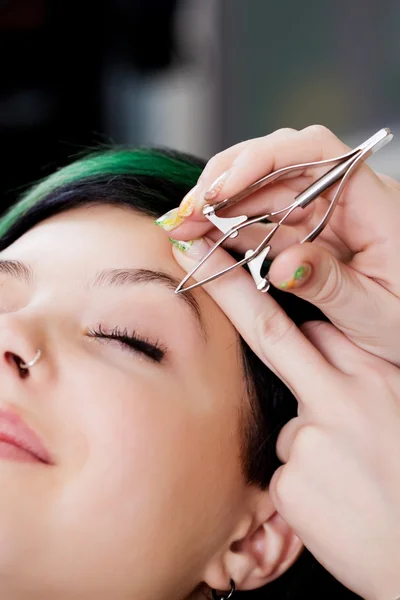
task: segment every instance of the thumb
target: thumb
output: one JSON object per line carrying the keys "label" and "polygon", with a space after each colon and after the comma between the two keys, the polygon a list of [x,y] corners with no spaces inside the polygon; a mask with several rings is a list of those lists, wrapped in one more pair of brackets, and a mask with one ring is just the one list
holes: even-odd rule
{"label": "thumb", "polygon": [[320,308],[335,312],[336,307],[343,313],[343,307],[348,305],[349,300],[355,295],[355,301],[363,303],[366,299],[367,289],[363,286],[370,280],[339,261],[324,247],[310,243],[294,245],[279,253],[271,265],[269,272],[269,278],[272,284],[279,289],[291,292],[311,302]]}
{"label": "thumb", "polygon": [[326,248],[311,243],[293,245],[279,254],[272,264],[269,273],[269,278],[274,287],[293,293],[320,308],[331,321],[358,345],[372,351],[371,344],[381,346],[385,328],[382,325],[382,306],[386,305],[389,315],[395,307],[391,307],[390,294],[377,283],[337,260]]}

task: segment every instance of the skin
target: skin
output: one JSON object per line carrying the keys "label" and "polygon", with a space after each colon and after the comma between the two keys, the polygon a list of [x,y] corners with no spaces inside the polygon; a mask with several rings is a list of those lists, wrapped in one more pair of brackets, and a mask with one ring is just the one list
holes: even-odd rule
{"label": "skin", "polygon": [[[359,347],[400,367],[400,347],[398,342],[400,331],[400,289],[399,270],[400,238],[398,234],[400,218],[400,183],[386,176],[378,176],[365,162],[354,173],[349,180],[327,226],[313,243],[299,244],[320,221],[327,210],[336,188],[330,190],[304,210],[295,210],[274,237],[269,258],[274,258],[269,277],[273,285],[307,300],[322,310],[336,327]],[[261,177],[283,167],[330,159],[347,153],[350,149],[325,127],[315,125],[299,131],[284,128],[266,136],[242,142],[214,156],[208,163],[192,193],[188,194],[183,204],[185,218],[178,219],[173,230],[169,229],[168,235],[180,241],[197,239],[206,234],[215,240],[221,238],[221,233],[212,227],[202,214],[206,196],[213,190],[209,202],[214,203],[233,196]],[[288,178],[279,179],[250,196],[238,205],[221,212],[218,216],[235,216],[243,214],[253,217],[288,206],[300,192],[304,190],[330,167],[305,169]],[[238,237],[227,241],[226,245],[242,253],[257,246],[271,229],[270,225],[258,224],[242,230]],[[308,276],[296,281],[294,276],[300,268],[308,268]],[[191,215],[187,204],[192,197]],[[385,151],[391,152],[390,144]]]}
{"label": "skin", "polygon": [[[399,600],[400,490],[400,370],[393,365],[359,348],[330,323],[308,322],[298,329],[269,294],[262,294],[256,289],[252,277],[241,268],[204,286],[262,361],[275,371],[298,400],[298,414],[281,429],[277,442],[277,452],[283,464],[274,474],[269,489],[277,510],[322,565],[338,580],[365,600]],[[234,264],[234,260],[223,248],[219,248],[193,276],[199,281]],[[179,264],[188,272],[207,250],[204,239],[194,258],[191,254],[195,244],[185,253],[174,246],[174,254]]]}
{"label": "skin", "polygon": [[[80,208],[52,218],[33,228],[0,254],[0,260],[18,260],[32,267],[33,279],[28,282],[0,272],[0,408],[14,410],[38,433],[52,456],[53,464],[24,463],[0,459],[0,600],[51,599],[158,599],[197,598],[195,589],[201,582],[225,590],[231,576],[242,589],[257,587],[276,577],[291,564],[300,551],[300,543],[276,513],[268,492],[246,485],[241,471],[239,426],[247,405],[235,330],[227,318],[202,289],[196,293],[203,322],[202,330],[187,303],[160,283],[90,287],[98,271],[109,268],[138,268],[161,270],[179,279],[184,273],[173,258],[168,240],[152,221],[127,209],[106,206]],[[161,364],[116,342],[89,337],[87,331],[100,325],[106,332],[120,326],[168,349]],[[43,357],[24,379],[8,353],[30,361],[40,347]]]}

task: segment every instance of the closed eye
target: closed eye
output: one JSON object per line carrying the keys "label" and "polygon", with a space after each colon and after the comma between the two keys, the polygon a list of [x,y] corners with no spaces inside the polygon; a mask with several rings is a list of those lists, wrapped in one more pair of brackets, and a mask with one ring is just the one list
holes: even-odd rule
{"label": "closed eye", "polygon": [[167,350],[159,341],[153,342],[139,335],[134,331],[128,332],[127,328],[123,329],[116,327],[109,331],[105,330],[100,324],[97,328],[89,329],[87,336],[94,338],[99,338],[104,340],[117,341],[126,349],[134,352],[143,354],[156,363],[161,363],[166,354]]}

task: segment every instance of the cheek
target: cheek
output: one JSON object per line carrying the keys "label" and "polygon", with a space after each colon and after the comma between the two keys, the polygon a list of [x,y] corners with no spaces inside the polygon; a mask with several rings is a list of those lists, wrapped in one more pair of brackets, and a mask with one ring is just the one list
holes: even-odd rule
{"label": "cheek", "polygon": [[[165,553],[165,543],[179,549],[179,539],[185,545],[194,537],[204,537],[204,531],[214,532],[216,519],[223,523],[222,516],[229,512],[234,489],[241,483],[238,455],[238,439],[233,426],[227,425],[216,398],[214,410],[210,410],[210,390],[191,398],[182,391],[182,385],[168,380],[164,384],[137,377],[118,379],[104,374],[102,379],[88,380],[79,389],[79,402],[74,401],[79,440],[83,434],[86,444],[75,444],[74,468],[64,489],[63,505],[72,507],[79,520],[85,522],[85,535],[92,528],[91,538],[127,540],[132,554],[132,539],[136,540],[135,548],[140,549],[141,561],[148,552],[148,559],[154,560],[157,552]],[[165,542],[154,548],[154,539]],[[76,451],[86,447],[83,456]],[[204,410],[200,409],[204,393]]]}

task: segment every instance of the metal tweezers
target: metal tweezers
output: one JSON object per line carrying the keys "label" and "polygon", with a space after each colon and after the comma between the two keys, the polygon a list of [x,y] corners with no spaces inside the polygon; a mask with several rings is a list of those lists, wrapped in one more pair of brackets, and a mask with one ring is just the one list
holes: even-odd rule
{"label": "metal tweezers", "polygon": [[[358,165],[392,140],[393,135],[389,128],[384,128],[353,150],[339,157],[319,161],[288,166],[277,170],[256,181],[240,192],[213,205],[206,204],[203,209],[203,214],[223,235],[208,252],[185,277],[176,289],[176,293],[180,293],[196,288],[216,279],[238,267],[247,265],[259,292],[268,292],[270,285],[268,276],[262,276],[261,271],[271,248],[270,242],[277,231],[293,211],[299,208],[304,209],[328,189],[340,181],[339,185],[322,220],[300,243],[313,242],[326,226],[336,206],[346,184]],[[297,196],[292,203],[284,208],[250,219],[244,215],[225,218],[217,216],[218,211],[231,207],[268,184],[274,182],[283,176],[296,171],[303,171],[308,168],[329,165],[333,163],[338,163]],[[210,276],[187,287],[183,287],[193,275],[227,239],[237,237],[242,229],[256,223],[264,221],[285,213],[256,248],[247,250],[243,259],[228,267]]]}

